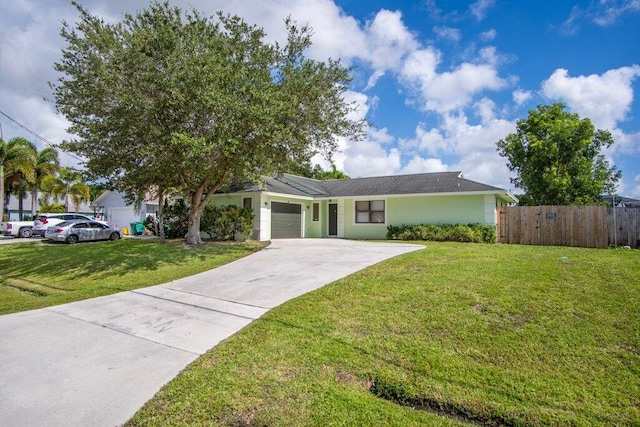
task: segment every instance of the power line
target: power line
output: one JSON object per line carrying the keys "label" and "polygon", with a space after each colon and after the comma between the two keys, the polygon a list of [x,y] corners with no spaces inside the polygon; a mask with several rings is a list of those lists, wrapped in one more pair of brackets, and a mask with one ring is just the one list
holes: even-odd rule
{"label": "power line", "polygon": [[21,128],[27,132],[34,136],[45,144],[52,148],[54,148],[79,161],[83,162],[86,160],[66,151],[62,150],[56,145],[52,143],[45,138],[41,136],[34,131],[28,128],[24,125],[8,115],[0,109],[0,114],[1,114],[16,124]]}

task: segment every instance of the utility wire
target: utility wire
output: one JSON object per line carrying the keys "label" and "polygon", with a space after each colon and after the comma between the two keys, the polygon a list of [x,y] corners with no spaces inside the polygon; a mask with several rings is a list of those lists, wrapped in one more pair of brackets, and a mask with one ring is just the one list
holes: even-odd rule
{"label": "utility wire", "polygon": [[11,117],[1,110],[0,109],[0,114],[1,114],[16,124],[21,128],[27,132],[34,136],[44,143],[50,147],[60,151],[80,162],[84,162],[86,160],[66,151],[62,150],[57,146],[38,134],[19,122],[15,119]]}

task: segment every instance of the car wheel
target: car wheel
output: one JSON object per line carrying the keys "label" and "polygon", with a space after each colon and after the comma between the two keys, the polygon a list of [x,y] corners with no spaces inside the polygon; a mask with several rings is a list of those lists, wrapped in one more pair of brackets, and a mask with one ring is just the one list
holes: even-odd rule
{"label": "car wheel", "polygon": [[21,238],[31,238],[33,234],[33,232],[31,228],[22,228],[21,230],[20,228],[19,234]]}
{"label": "car wheel", "polygon": [[112,232],[109,239],[113,241],[113,240],[117,240],[120,239],[120,234],[117,232]]}
{"label": "car wheel", "polygon": [[78,236],[75,235],[71,235],[67,237],[66,242],[70,244],[74,244],[78,242]]}

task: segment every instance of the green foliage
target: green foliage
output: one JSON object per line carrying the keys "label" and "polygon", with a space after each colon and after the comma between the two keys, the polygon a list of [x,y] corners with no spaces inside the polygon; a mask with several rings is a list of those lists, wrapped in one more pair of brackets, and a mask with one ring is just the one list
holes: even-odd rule
{"label": "green foliage", "polygon": [[65,211],[65,207],[63,203],[55,202],[49,202],[49,201],[42,198],[40,199],[39,200],[40,206],[40,210],[41,212],[50,213],[64,213]]}
{"label": "green foliage", "polygon": [[423,224],[421,225],[389,225],[387,228],[387,239],[394,240],[435,241],[446,242],[444,241],[457,242],[496,243],[496,228],[494,225],[474,224],[465,225],[457,224]]}
{"label": "green foliage", "polygon": [[219,189],[236,179],[249,180],[279,172],[292,162],[305,161],[318,152],[329,155],[336,149],[338,137],[361,138],[365,122],[348,119],[357,106],[346,101],[343,96],[351,79],[350,70],[336,61],[319,62],[303,56],[311,44],[311,29],[286,19],[287,41],[283,44],[268,43],[263,29],[248,24],[238,17],[219,13],[214,17],[205,17],[194,9],[185,13],[167,3],[154,3],[112,25],[76,5],[82,17],[73,26],[65,22],[60,33],[67,43],[55,68],[62,76],[54,87],[56,105],[72,124],[69,131],[78,138],[64,144],[65,149],[87,158],[87,169],[92,176],[106,179],[111,187],[137,197],[151,189],[172,190],[188,197],[189,213],[187,243],[199,244],[199,221],[210,197]]}
{"label": "green foliage", "polygon": [[579,115],[567,112],[563,104],[557,103],[552,105],[538,106],[537,110],[530,110],[527,119],[518,120],[516,133],[511,134],[496,143],[499,154],[507,159],[509,169],[518,175],[510,180],[516,187],[524,190],[527,194],[520,204],[543,205],[579,205],[600,204],[601,195],[612,192],[621,177],[615,166],[611,167],[601,151],[615,143],[610,131],[596,130],[588,118],[580,119]]}
{"label": "green foliage", "polygon": [[209,234],[212,239],[217,241],[221,241],[241,239],[243,240],[251,237],[253,229],[253,210],[249,208],[232,205],[224,206],[216,206],[210,205],[205,208],[201,222],[201,230]]}
{"label": "green foliage", "polygon": [[57,200],[64,199],[64,208],[66,212],[70,212],[71,208],[70,203],[72,203],[75,210],[77,212],[81,203],[90,201],[90,187],[85,183],[81,172],[67,167],[61,167],[56,175],[48,175],[43,178],[41,184],[41,188],[46,198],[53,196]]}
{"label": "green foliage", "polygon": [[286,168],[285,172],[296,175],[319,180],[338,179],[349,179],[350,177],[343,172],[337,169],[336,165],[332,162],[330,170],[323,170],[320,165],[312,165],[310,161],[306,162],[294,163]]}
{"label": "green foliage", "polygon": [[170,239],[175,238],[184,238],[188,230],[189,209],[186,205],[183,199],[179,199],[170,204],[165,203],[164,210],[164,228],[165,236]]}
{"label": "green foliage", "polygon": [[5,142],[0,138],[0,213],[4,214],[5,210],[5,202],[12,194],[17,196],[20,201],[20,217],[22,217],[22,199],[25,197],[30,185],[35,181],[36,177],[37,150],[34,144],[21,137],[17,137]]}
{"label": "green foliage", "polygon": [[143,224],[145,228],[155,235],[159,235],[158,224],[158,220],[156,216],[152,215],[148,215],[143,221]]}

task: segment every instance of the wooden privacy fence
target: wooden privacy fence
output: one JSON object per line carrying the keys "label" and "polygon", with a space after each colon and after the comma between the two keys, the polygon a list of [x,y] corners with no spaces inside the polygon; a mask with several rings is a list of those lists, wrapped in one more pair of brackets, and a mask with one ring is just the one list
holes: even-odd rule
{"label": "wooden privacy fence", "polygon": [[498,239],[500,243],[535,245],[548,245],[605,248],[615,244],[619,246],[630,246],[637,249],[640,245],[640,209],[634,208],[610,208],[603,206],[519,206],[515,207],[498,207]]}

